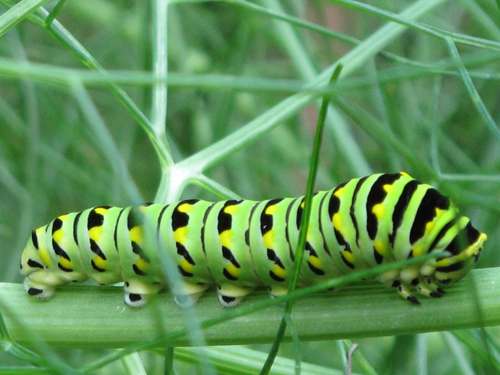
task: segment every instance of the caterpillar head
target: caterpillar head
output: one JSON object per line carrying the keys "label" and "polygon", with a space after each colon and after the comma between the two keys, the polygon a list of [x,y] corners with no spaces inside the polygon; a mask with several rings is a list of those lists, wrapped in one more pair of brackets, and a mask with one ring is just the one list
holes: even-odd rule
{"label": "caterpillar head", "polygon": [[450,252],[450,256],[437,260],[435,264],[435,271],[434,275],[439,284],[446,284],[455,283],[466,275],[475,265],[479,257],[484,244],[487,239],[487,235],[478,231],[469,221],[458,233],[449,244],[445,250]]}

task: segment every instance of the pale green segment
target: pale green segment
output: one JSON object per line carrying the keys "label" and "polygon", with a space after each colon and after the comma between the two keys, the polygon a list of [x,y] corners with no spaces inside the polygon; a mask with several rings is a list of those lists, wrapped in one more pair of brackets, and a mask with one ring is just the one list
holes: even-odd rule
{"label": "pale green segment", "polygon": [[[378,228],[377,235],[373,243],[380,243],[383,249],[384,261],[390,261],[396,259],[394,252],[393,252],[389,242],[389,238],[388,234],[391,234],[393,230],[393,216],[396,205],[400,199],[404,189],[407,184],[415,179],[405,174],[401,174],[398,180],[393,183],[394,184],[383,186],[387,194],[384,200],[380,211],[382,212],[380,217],[378,217]],[[372,253],[371,260],[371,264],[376,263]]]}
{"label": "pale green segment", "polygon": [[[141,282],[145,284],[164,283],[158,249],[160,245],[157,235],[158,231],[157,224],[157,219],[164,205],[154,204],[154,205],[134,207],[130,210],[126,209],[120,219],[118,235],[118,247],[121,253],[120,258],[121,263],[123,280]],[[138,275],[134,270],[134,265],[139,269],[145,273],[145,275]],[[137,243],[137,248],[140,249],[141,253],[134,252],[133,242]],[[134,224],[129,227],[129,222]],[[126,251],[121,252],[122,249]]]}
{"label": "pale green segment", "polygon": [[[297,242],[291,238],[297,238],[296,227],[296,215],[301,199],[285,198],[277,203],[266,207],[270,201],[268,200],[259,203],[252,217],[250,227],[250,245],[256,271],[264,284],[270,287],[272,295],[281,295],[286,294],[289,280],[291,276],[291,271],[293,268],[293,261],[290,252],[292,250],[286,238],[286,228],[291,235],[290,242],[295,243]],[[272,228],[263,237],[261,227],[262,216],[267,214],[272,216]],[[282,263],[282,267],[269,257],[271,251],[273,251]],[[289,217],[288,223],[286,223],[287,210],[289,206],[293,202]],[[272,272],[286,281],[278,281],[271,276]]]}
{"label": "pale green segment", "polygon": [[[213,284],[213,279],[208,269],[202,242],[202,232],[204,224],[204,215],[213,203],[205,201],[198,201],[193,204],[184,202],[182,205],[176,204],[172,204],[168,206],[163,214],[159,228],[161,241],[161,250],[165,250],[169,251],[170,257],[175,263],[194,276],[182,276],[186,286],[176,286],[173,291],[176,294],[193,294],[202,292],[209,286]],[[189,218],[187,227],[180,227],[175,234],[172,225],[172,215],[177,208],[188,212],[184,212]],[[178,251],[176,245],[176,237],[189,254],[195,265],[190,264]]]}
{"label": "pale green segment", "polygon": [[424,184],[419,184],[414,192],[406,210],[400,227],[398,228],[394,242],[394,248],[393,252],[395,260],[403,260],[407,259],[412,249],[412,245],[410,242],[410,233],[421,202],[426,193],[432,186]]}
{"label": "pale green segment", "polygon": [[[334,190],[333,193],[340,201],[340,206],[338,212],[332,217],[332,221],[336,229],[345,240],[347,243],[351,244],[352,255],[354,260],[353,262],[361,269],[368,267],[363,260],[364,258],[362,252],[356,247],[352,245],[356,243],[356,229],[350,215],[351,204],[356,186],[359,180],[360,179],[354,179],[347,182],[344,186]],[[340,257],[340,252],[336,258],[344,271],[351,273],[352,269],[348,267]],[[339,242],[335,239],[334,244]]]}
{"label": "pale green segment", "polygon": [[[117,224],[117,235],[123,281],[129,282],[130,286],[125,289],[132,293],[154,293],[168,283],[162,268],[162,260],[159,255],[164,253],[165,261],[172,261],[178,268],[184,271],[183,276],[185,283],[172,285],[173,294],[183,295],[200,293],[213,284],[213,280],[208,270],[202,247],[202,236],[203,218],[205,213],[212,203],[203,201],[184,201],[177,204],[167,205],[155,204],[134,208],[132,212],[124,213]],[[185,218],[186,225],[180,225],[174,230],[172,220],[176,216]]]}
{"label": "pale green segment", "polygon": [[[94,208],[83,211],[79,218],[77,229],[78,244],[80,251],[76,248],[72,258],[78,256],[80,257],[83,268],[88,277],[100,284],[110,284],[118,282],[122,280],[122,273],[119,266],[120,262],[120,255],[115,246],[114,238],[114,234],[118,217],[122,210],[121,208],[113,207],[109,208],[95,208],[104,217],[103,225],[94,227],[96,228],[89,231],[88,226],[88,219],[90,214]],[[91,249],[91,237],[105,256],[105,260]],[[92,266],[92,262],[101,269],[105,269],[105,272],[99,272]],[[73,236],[73,232],[68,232],[67,236]],[[73,213],[72,215],[78,215]]]}
{"label": "pale green segment", "polygon": [[[311,213],[311,218],[307,238],[307,242],[314,251],[316,255],[310,254],[306,251],[301,269],[304,276],[308,282],[313,284],[337,277],[343,274],[342,270],[338,266],[344,263],[339,259],[340,263],[332,261],[332,253],[337,254],[343,249],[336,243],[328,248],[328,252],[324,249],[325,243],[324,233],[333,233],[331,221],[324,226],[320,225],[320,216],[321,212],[328,212],[328,207],[322,207],[321,204],[325,197],[331,197],[331,191],[324,191],[316,194],[313,198],[313,203]],[[310,264],[323,271],[325,275],[319,275],[311,270]],[[328,199],[324,202],[328,206]],[[294,247],[294,252],[296,251]]]}
{"label": "pale green segment", "polygon": [[[259,202],[247,200],[239,201],[217,202],[211,210],[206,222],[205,239],[207,261],[212,275],[220,289],[222,295],[233,297],[241,297],[251,292],[254,287],[262,284],[256,274],[252,257],[253,253],[259,252],[259,248],[251,250],[246,241],[246,233],[249,228],[250,217],[253,207]],[[226,224],[218,224],[221,222]]]}
{"label": "pale green segment", "polygon": [[[365,263],[367,264],[369,268],[378,265],[373,254],[373,242],[370,238],[366,228],[367,218],[367,202],[370,191],[373,185],[382,174],[375,174],[367,177],[361,185],[361,187],[357,193],[354,204],[354,213],[357,223],[357,230],[358,236],[355,240],[350,242],[351,248],[354,254],[358,253],[362,256],[355,258],[364,260],[359,263],[363,267],[359,267],[357,262],[355,265],[357,270],[364,268],[366,268]],[[342,201],[342,204],[350,205],[350,202]],[[356,179],[359,181],[362,179]]]}
{"label": "pale green segment", "polygon": [[[322,209],[320,210],[321,220],[321,225],[324,230],[323,231],[324,239],[325,237],[326,247],[329,249],[331,258],[330,262],[335,264],[339,275],[346,274],[352,271],[341,258],[341,253],[344,249],[338,242],[333,229],[333,221],[329,214],[329,204],[335,189],[333,189],[326,192],[326,197],[325,197]],[[344,227],[348,224],[346,223]]]}

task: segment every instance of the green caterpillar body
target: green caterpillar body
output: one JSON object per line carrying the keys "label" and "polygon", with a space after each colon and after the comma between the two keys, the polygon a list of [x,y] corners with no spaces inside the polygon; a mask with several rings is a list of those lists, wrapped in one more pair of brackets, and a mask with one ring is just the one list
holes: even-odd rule
{"label": "green caterpillar body", "polygon": [[[147,296],[163,289],[167,283],[160,264],[159,251],[168,251],[185,283],[174,283],[172,290],[179,300],[191,299],[194,303],[208,287],[217,285],[220,302],[225,306],[234,306],[255,288],[263,285],[269,287],[272,296],[285,295],[292,272],[303,207],[303,197],[260,201],[232,200],[213,203],[201,200],[186,200],[167,205],[153,204],[136,207],[96,207],[80,212],[60,216],[47,225],[34,230],[22,255],[21,272],[25,277],[24,287],[31,296],[50,299],[58,285],[92,279],[101,284],[125,283],[125,302],[133,307],[147,303]],[[396,288],[401,296],[414,303],[420,303],[410,292],[413,287],[426,296],[439,297],[444,293],[441,287],[461,279],[476,263],[487,236],[474,228],[468,218],[460,215],[451,201],[429,185],[421,183],[403,172],[394,174],[376,174],[351,180],[331,190],[319,192],[314,195],[304,257],[300,272],[300,285],[319,283],[358,270],[374,267],[381,264],[421,256],[433,251],[446,251],[449,255],[409,268],[388,272],[380,276],[381,281]]]}

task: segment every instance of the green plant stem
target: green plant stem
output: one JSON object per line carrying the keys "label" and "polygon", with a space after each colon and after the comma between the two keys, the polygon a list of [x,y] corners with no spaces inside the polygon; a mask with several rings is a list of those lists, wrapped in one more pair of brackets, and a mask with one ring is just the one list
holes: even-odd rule
{"label": "green plant stem", "polygon": [[[20,284],[0,283],[1,310],[12,339],[21,344],[31,346],[32,333],[50,345],[58,347],[121,347],[157,337],[160,332],[175,332],[186,328],[186,322],[181,309],[173,301],[170,295],[162,293],[153,302],[155,306],[142,309],[133,309],[123,304],[123,291],[119,287],[62,286],[50,301],[37,301],[28,296]],[[330,293],[319,293],[296,300],[291,317],[302,341],[397,335],[404,334],[480,327],[475,311],[477,303],[470,296],[470,278],[468,277],[449,289],[443,299],[424,299],[421,306],[416,306],[400,299],[395,291],[380,285],[355,285]],[[206,327],[205,322],[217,319],[224,323],[205,328],[205,337],[208,345],[229,345],[272,342],[282,317],[283,308],[270,299],[265,291],[256,291],[242,303],[242,308],[250,310],[259,309],[251,314],[224,321],[232,314],[238,315],[238,309],[225,309],[220,306],[214,293],[209,293],[201,299],[196,307],[197,312],[203,319],[202,326]],[[478,291],[478,297],[484,313],[483,320],[485,326],[500,325],[500,283],[500,268],[472,270]],[[169,341],[172,346],[185,346],[190,344],[189,339],[182,335]],[[156,319],[152,319],[152,310],[164,318],[160,327]],[[271,304],[264,309],[263,303]]]}

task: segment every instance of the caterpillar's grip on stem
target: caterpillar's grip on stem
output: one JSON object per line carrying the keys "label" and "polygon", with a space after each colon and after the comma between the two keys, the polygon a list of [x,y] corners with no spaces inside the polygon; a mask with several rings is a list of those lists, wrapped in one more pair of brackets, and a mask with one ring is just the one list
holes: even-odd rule
{"label": "caterpillar's grip on stem", "polygon": [[[33,231],[22,256],[21,273],[26,276],[24,284],[29,294],[38,298],[50,298],[58,285],[91,279],[101,284],[125,283],[125,302],[131,306],[141,306],[147,302],[147,296],[158,292],[166,286],[166,278],[161,270],[158,248],[169,252],[184,283],[172,289],[177,301],[196,301],[211,285],[216,285],[220,301],[225,307],[234,306],[257,286],[267,286],[272,296],[285,295],[291,277],[303,206],[303,197],[260,201],[232,200],[213,203],[201,200],[185,200],[170,205],[154,204],[123,208],[102,206],[60,216],[50,223]],[[467,217],[460,215],[452,202],[429,185],[424,184],[403,172],[394,174],[376,174],[348,181],[331,190],[319,192],[314,195],[304,258],[300,270],[299,286],[317,283],[359,270],[423,255],[433,251],[445,251],[448,255],[414,267],[383,273],[379,280],[395,288],[402,297],[413,303],[420,303],[410,290],[415,289],[421,294],[430,297],[442,297],[443,286],[457,281],[470,271],[477,261],[487,236],[474,228]]]}

